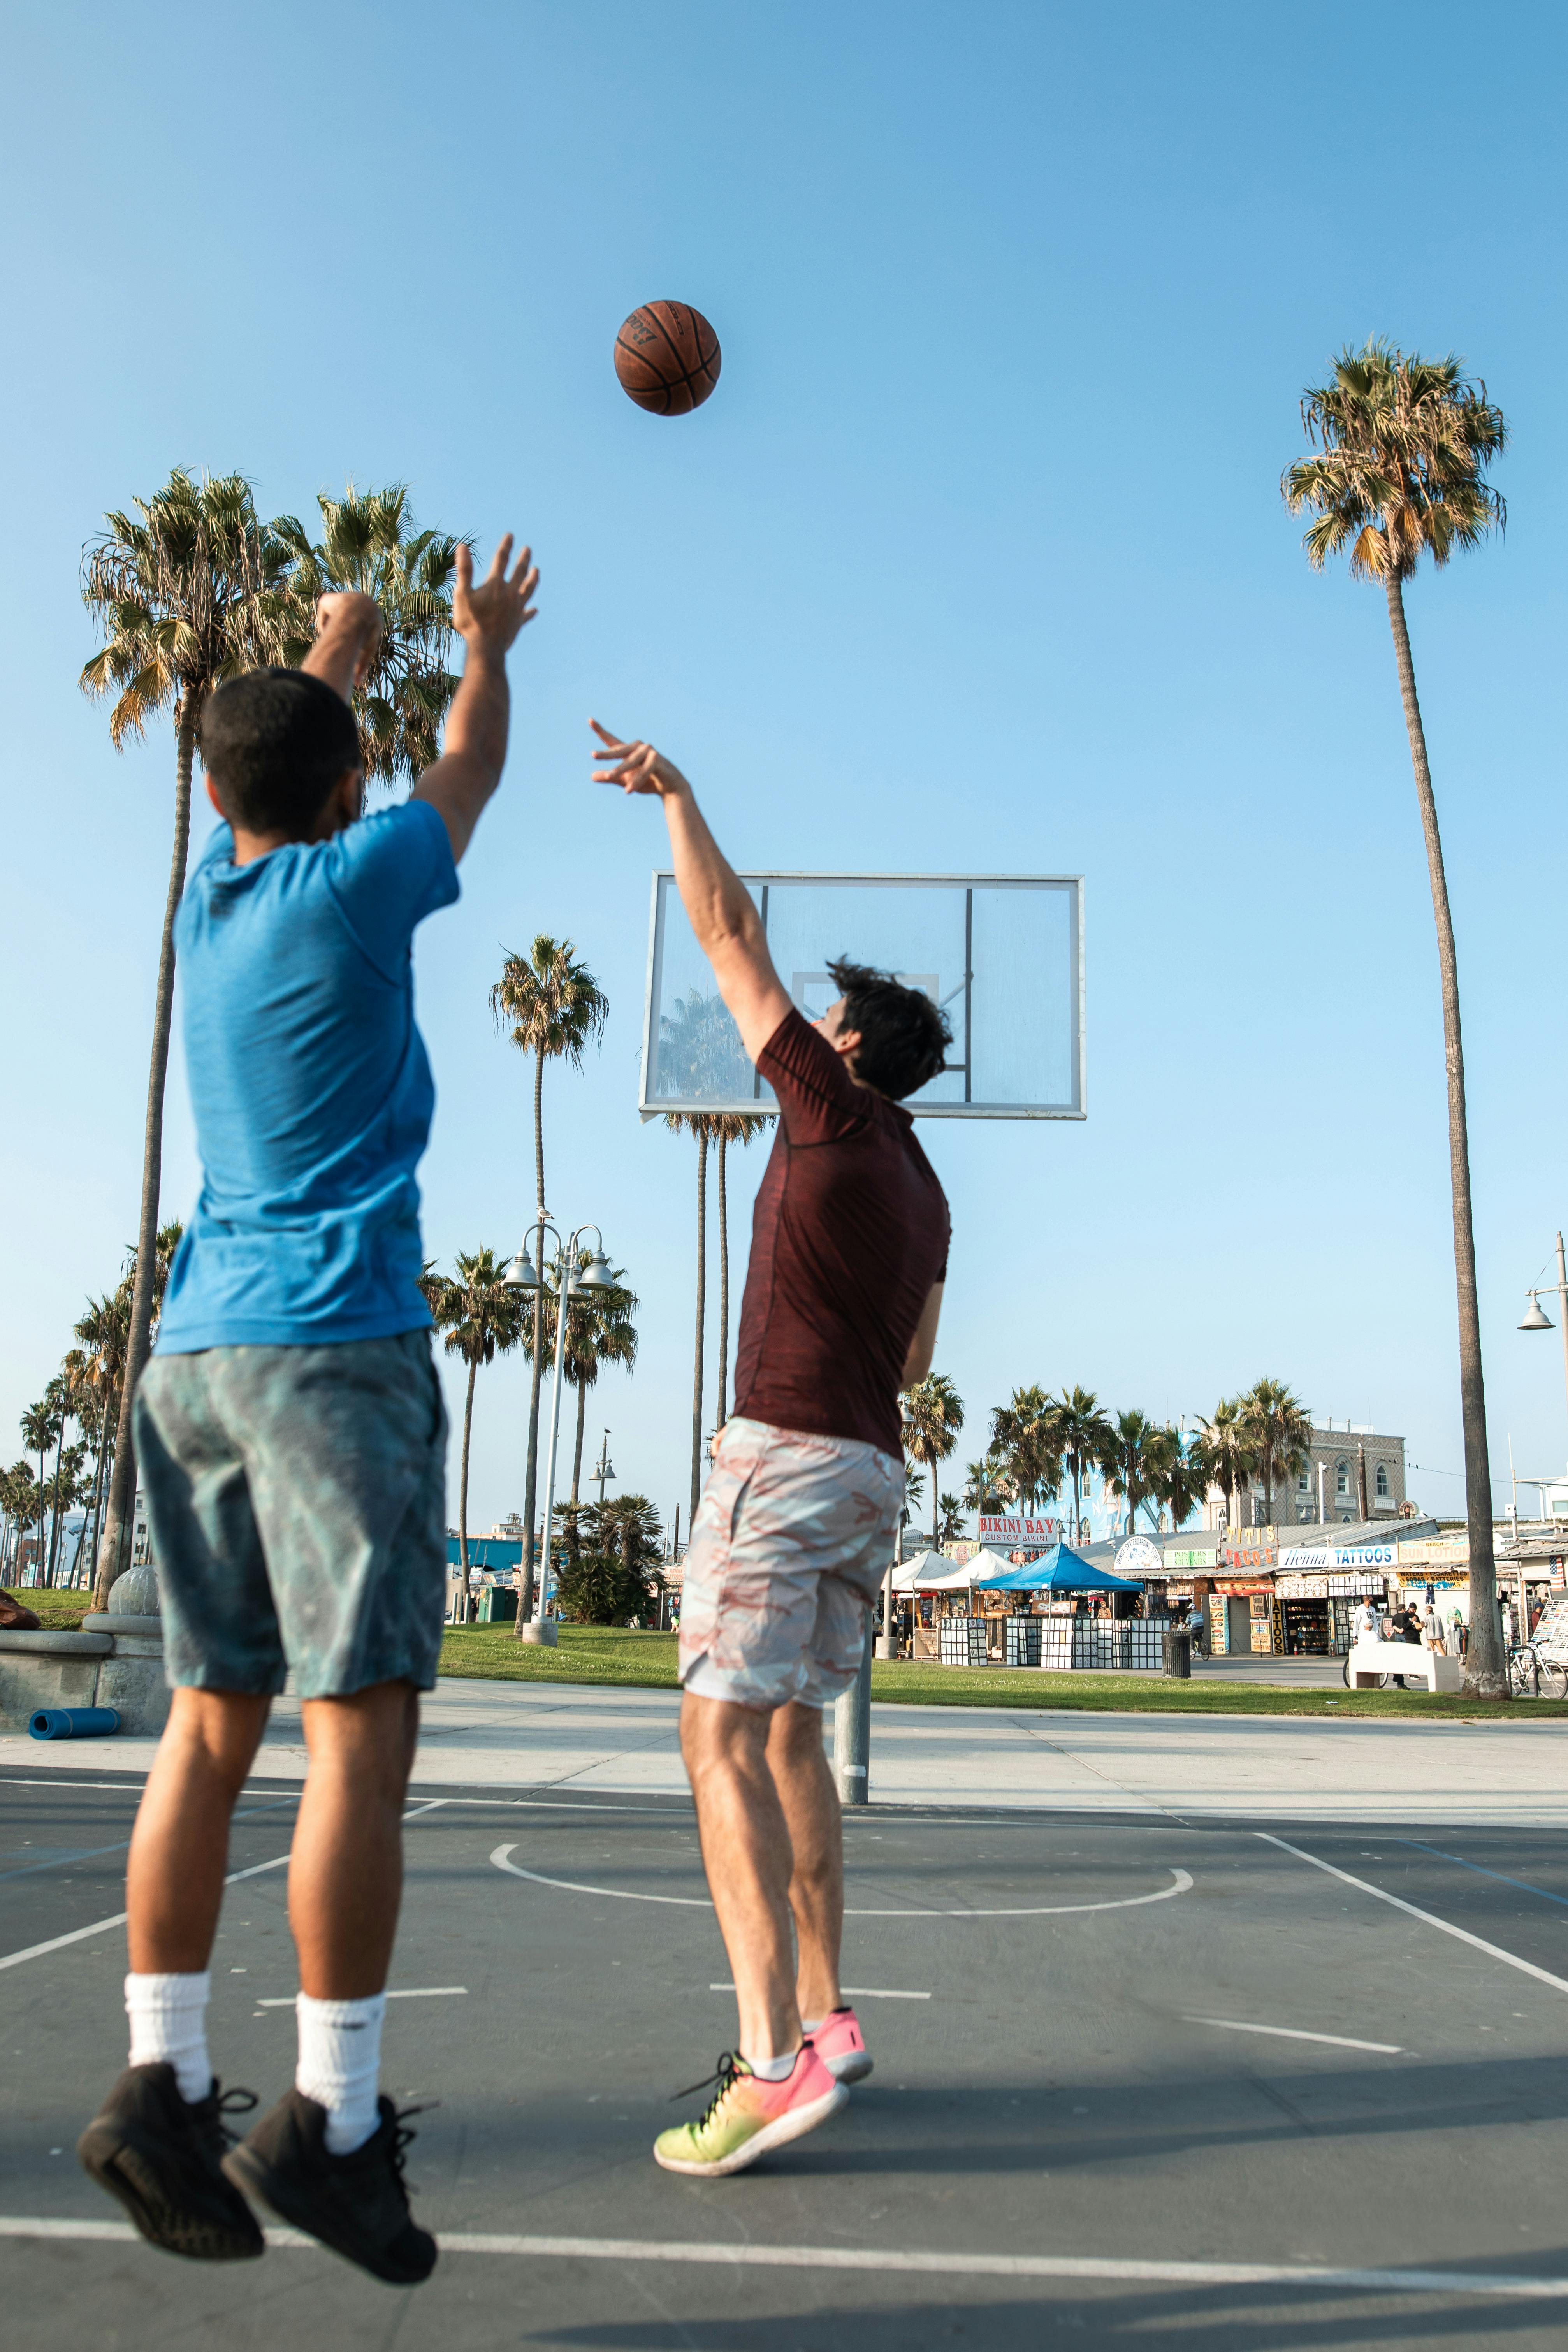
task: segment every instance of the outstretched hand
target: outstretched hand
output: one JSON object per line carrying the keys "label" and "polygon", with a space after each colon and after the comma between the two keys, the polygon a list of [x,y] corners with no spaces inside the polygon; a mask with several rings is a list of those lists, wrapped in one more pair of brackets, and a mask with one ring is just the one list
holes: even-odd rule
{"label": "outstretched hand", "polygon": [[456,579],[452,609],[453,627],[470,645],[503,655],[536,612],[528,601],[538,586],[539,571],[531,562],[531,550],[525,546],[512,572],[507,571],[514,538],[508,532],[499,543],[487,577],[478,588],[473,585],[473,555],[467,544],[459,544],[455,554]]}
{"label": "outstretched hand", "polygon": [[[346,698],[353,688],[362,688],[368,678],[382,644],[384,624],[380,608],[373,597],[357,590],[329,590],[319,598],[315,609],[316,644],[327,659],[321,671]],[[352,662],[345,677],[337,675]]]}
{"label": "outstretched hand", "polygon": [[684,775],[649,744],[640,740],[625,741],[618,739],[594,719],[589,723],[604,747],[595,751],[593,759],[605,769],[595,768],[595,782],[619,786],[626,793],[650,793],[661,797],[689,788]]}

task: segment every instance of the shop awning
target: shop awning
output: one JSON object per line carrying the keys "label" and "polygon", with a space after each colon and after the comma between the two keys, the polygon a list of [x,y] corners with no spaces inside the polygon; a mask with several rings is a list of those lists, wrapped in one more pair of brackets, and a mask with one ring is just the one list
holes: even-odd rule
{"label": "shop awning", "polygon": [[929,1549],[893,1569],[892,1590],[897,1592],[958,1591],[970,1589],[976,1581],[978,1573],[986,1564],[986,1558],[978,1557],[967,1563],[956,1564],[940,1551]]}

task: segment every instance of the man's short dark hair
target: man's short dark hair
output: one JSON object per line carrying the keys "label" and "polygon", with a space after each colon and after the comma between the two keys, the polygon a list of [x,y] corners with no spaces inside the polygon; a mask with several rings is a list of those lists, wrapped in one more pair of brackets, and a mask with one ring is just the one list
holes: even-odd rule
{"label": "man's short dark hair", "polygon": [[952,1030],[946,1015],[922,990],[905,985],[889,972],[840,959],[829,962],[828,970],[845,1002],[843,1029],[858,1031],[862,1041],[853,1055],[856,1076],[878,1091],[898,1101],[916,1091],[942,1069]]}
{"label": "man's short dark hair", "polygon": [[353,714],[342,698],[321,678],[297,669],[268,666],[246,672],[217,688],[205,702],[199,730],[202,757],[226,818],[250,833],[281,833],[294,839],[307,838],[335,785],[347,772],[363,765]]}

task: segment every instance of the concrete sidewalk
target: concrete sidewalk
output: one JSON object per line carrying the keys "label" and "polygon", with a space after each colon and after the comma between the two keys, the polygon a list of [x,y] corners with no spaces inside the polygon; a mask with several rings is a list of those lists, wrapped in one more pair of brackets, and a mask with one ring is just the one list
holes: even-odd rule
{"label": "concrete sidewalk", "polygon": [[[873,1802],[1152,1814],[1191,1818],[1568,1826],[1568,1725],[1557,1722],[1408,1723],[1352,1718],[1134,1715],[881,1705],[873,1707],[870,1787]],[[687,1791],[677,1740],[678,1695],[596,1686],[447,1680],[426,1700],[415,1790],[478,1785],[673,1797]],[[112,1738],[57,1743],[0,1738],[0,1774],[145,1772],[155,1749],[151,1740]],[[255,1771],[261,1780],[299,1780],[306,1767],[297,1700],[278,1701]]]}

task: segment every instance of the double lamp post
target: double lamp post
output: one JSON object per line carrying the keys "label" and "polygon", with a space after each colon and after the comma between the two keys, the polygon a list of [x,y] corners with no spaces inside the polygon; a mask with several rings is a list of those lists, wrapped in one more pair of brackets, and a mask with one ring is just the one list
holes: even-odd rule
{"label": "double lamp post", "polygon": [[[542,1559],[535,1582],[535,1616],[521,1628],[521,1639],[553,1646],[556,1626],[547,1614],[553,1507],[567,1321],[571,1301],[579,1291],[611,1291],[618,1286],[605,1255],[601,1230],[592,1222],[577,1228],[564,1244],[554,1223],[542,1213],[529,1229],[523,1243],[500,1277],[507,1287],[531,1293],[553,1292],[556,1301],[556,1328],[553,1377],[546,1457]],[[578,1249],[584,1234],[592,1230],[598,1244],[580,1267]],[[554,1237],[555,1255],[552,1265],[544,1265],[544,1234]],[[529,1256],[529,1240],[535,1242],[536,1258]]]}

